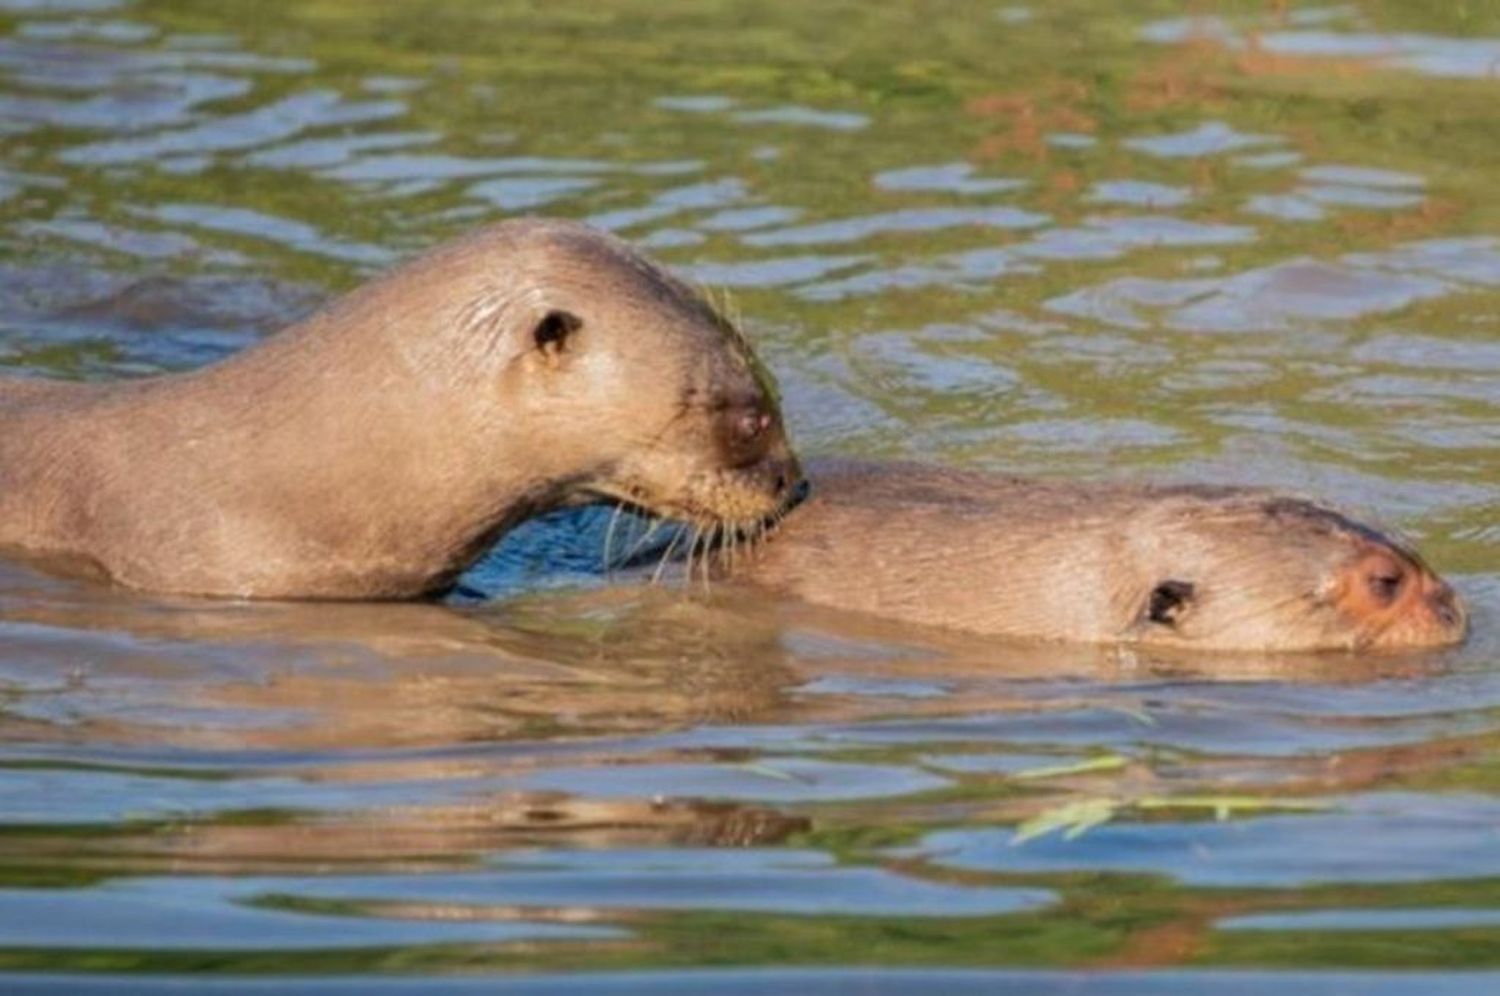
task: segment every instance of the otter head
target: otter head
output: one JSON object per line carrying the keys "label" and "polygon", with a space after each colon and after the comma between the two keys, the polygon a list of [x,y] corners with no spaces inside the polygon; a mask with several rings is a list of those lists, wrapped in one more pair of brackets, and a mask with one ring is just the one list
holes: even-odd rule
{"label": "otter head", "polygon": [[496,400],[492,417],[505,425],[507,451],[523,450],[537,504],[572,503],[603,499],[626,503],[646,512],[710,526],[750,528],[784,511],[802,477],[786,437],[772,380],[735,327],[692,288],[613,237],[576,223],[524,220],[495,226],[479,238],[503,243],[495,266],[479,269],[459,321],[471,327],[463,337],[489,355],[479,366]]}
{"label": "otter head", "polygon": [[1263,496],[1212,504],[1209,511],[1181,515],[1168,543],[1140,561],[1148,569],[1137,577],[1127,632],[1137,642],[1215,649],[1264,651],[1401,649],[1445,646],[1461,642],[1467,631],[1467,611],[1460,597],[1406,545],[1327,508],[1298,499]]}

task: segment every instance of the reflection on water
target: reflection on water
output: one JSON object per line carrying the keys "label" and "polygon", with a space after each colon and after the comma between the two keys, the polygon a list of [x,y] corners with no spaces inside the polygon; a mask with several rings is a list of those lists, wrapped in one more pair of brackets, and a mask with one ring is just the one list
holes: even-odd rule
{"label": "reflection on water", "polygon": [[225,991],[493,989],[492,972],[588,972],[526,982],[534,990],[1028,992],[1492,991],[1500,941],[1500,638],[1495,637],[1500,493],[1500,211],[1493,200],[1500,17],[1393,0],[1328,7],[1215,5],[1193,18],[1157,19],[1089,0],[1034,7],[626,4],[552,10],[529,5],[0,0],[0,364],[25,375],[109,378],[193,367],[245,346],[390,262],[479,222],[535,210],[588,219],[649,247],[699,281],[727,290],[778,377],[802,449],[955,461],[1025,472],[1275,483],[1325,494],[1414,535],[1474,605],[1476,638],[1459,652],[1411,657],[1224,658],[986,644],[693,587],[645,584],[662,539],[593,509],[529,523],[473,571],[449,605],[255,605],[144,598],[0,568],[0,969],[6,991],[197,992],[214,972]]}
{"label": "reflection on water", "polygon": [[[1379,30],[1372,25],[1355,4],[1344,7],[1313,8],[1285,18],[1285,24],[1248,21],[1239,29],[1228,19],[1213,16],[1166,20],[1148,24],[1140,30],[1141,37],[1157,42],[1180,43],[1195,40],[1211,41],[1236,50],[1248,50],[1284,56],[1344,59],[1372,63],[1382,68],[1407,70],[1430,76],[1492,80],[1500,78],[1500,39],[1443,37],[1434,34]],[[1340,30],[1323,29],[1323,24],[1336,24]]]}
{"label": "reflection on water", "polygon": [[1070,841],[1053,835],[1016,848],[1013,836],[1006,831],[944,831],[925,839],[921,847],[935,852],[937,864],[991,870],[1054,870],[1083,868],[1164,873],[1177,881],[1199,885],[1270,887],[1346,882],[1373,883],[1495,877],[1500,871],[1500,848],[1495,847],[1497,808],[1492,801],[1453,796],[1426,796],[1416,800],[1380,792],[1336,803],[1338,808],[1326,813],[1266,816],[1219,822],[1124,824],[1104,826]]}

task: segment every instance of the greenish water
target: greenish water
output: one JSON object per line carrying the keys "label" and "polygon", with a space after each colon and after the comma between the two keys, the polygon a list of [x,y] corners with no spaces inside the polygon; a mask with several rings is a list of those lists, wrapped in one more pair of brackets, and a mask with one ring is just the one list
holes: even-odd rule
{"label": "greenish water", "polygon": [[1261,482],[1326,495],[1412,534],[1474,606],[1475,638],[1460,651],[1408,658],[1200,659],[964,643],[777,606],[601,579],[602,523],[584,514],[529,525],[473,572],[473,587],[507,597],[455,606],[223,605],[149,599],[2,568],[0,601],[0,990],[57,992],[484,989],[517,972],[537,991],[894,992],[1492,992],[1500,964],[1500,527],[1500,4],[1203,4],[1064,2],[1034,5],[673,2],[558,5],[470,2],[0,0],[0,365],[90,379],[190,367],[237,349],[401,257],[483,221],[535,211],[593,220],[728,294],[779,381],[803,452],[917,457],[1038,474]]}

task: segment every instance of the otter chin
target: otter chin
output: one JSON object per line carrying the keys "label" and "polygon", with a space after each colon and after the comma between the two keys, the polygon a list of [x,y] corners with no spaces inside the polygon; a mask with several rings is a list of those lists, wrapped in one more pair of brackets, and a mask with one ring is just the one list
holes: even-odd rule
{"label": "otter chin", "polygon": [[812,496],[780,523],[752,557],[721,562],[720,569],[736,579],[822,605],[918,624],[1023,640],[1132,644],[1220,651],[1357,651],[1439,647],[1463,641],[1469,624],[1463,600],[1407,544],[1321,504],[1273,492],[1211,486],[1152,486],[1030,481],[919,465],[831,463],[811,469]]}
{"label": "otter chin", "polygon": [[755,527],[782,510],[800,479],[769,377],[737,330],[693,289],[613,237],[573,222],[523,220],[494,225],[423,255],[245,351],[199,371],[98,385],[0,377],[0,549],[49,566],[158,592],[263,598],[407,598],[440,593],[505,531],[531,515],[559,506],[607,499],[730,531]]}

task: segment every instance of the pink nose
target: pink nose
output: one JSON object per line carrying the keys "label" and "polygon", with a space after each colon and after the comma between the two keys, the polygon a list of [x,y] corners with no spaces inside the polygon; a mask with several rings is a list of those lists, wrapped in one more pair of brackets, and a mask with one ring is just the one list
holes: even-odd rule
{"label": "pink nose", "polygon": [[1466,616],[1461,601],[1450,585],[1440,581],[1426,596],[1428,606],[1440,624],[1447,627],[1455,627],[1463,625]]}

